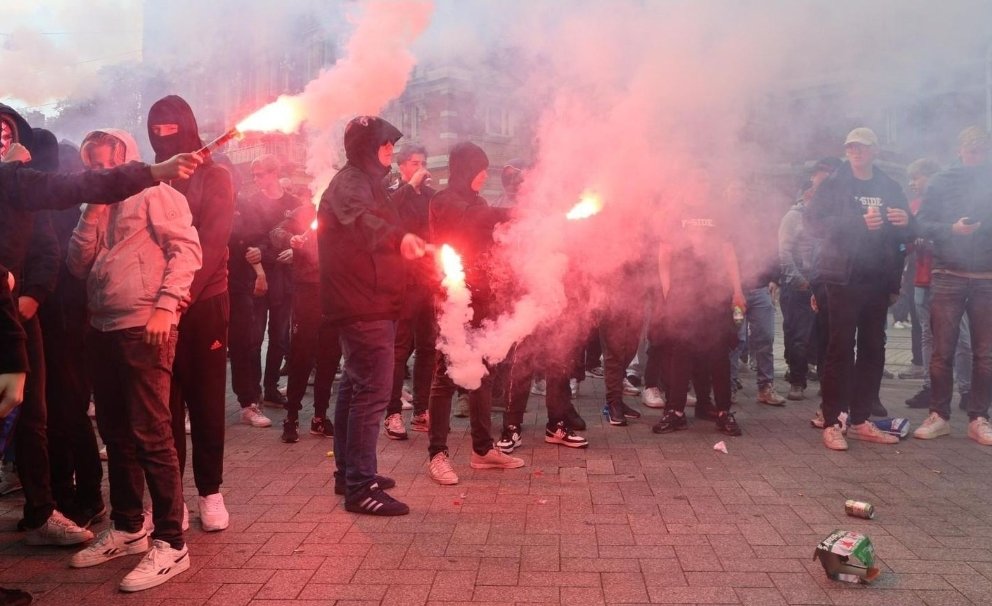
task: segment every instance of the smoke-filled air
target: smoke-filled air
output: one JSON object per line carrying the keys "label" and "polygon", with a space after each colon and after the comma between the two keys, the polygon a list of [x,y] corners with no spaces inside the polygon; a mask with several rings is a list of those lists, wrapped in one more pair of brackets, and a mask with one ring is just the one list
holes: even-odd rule
{"label": "smoke-filled air", "polygon": [[[494,317],[472,328],[469,287],[456,278],[437,285],[442,292],[439,344],[450,360],[449,375],[461,386],[477,388],[489,365],[503,360],[513,345],[539,329],[572,341],[606,310],[641,316],[645,301],[625,295],[627,285],[656,273],[657,243],[682,205],[704,196],[716,205],[751,267],[778,264],[774,229],[753,228],[756,216],[785,214],[814,159],[842,155],[843,134],[855,126],[872,126],[890,145],[950,161],[953,143],[947,134],[984,117],[980,107],[933,116],[922,109],[939,92],[987,86],[982,64],[992,39],[992,3],[982,0],[953,0],[939,5],[921,0],[770,2],[635,1],[631,0],[551,2],[497,1],[235,2],[202,7],[151,0],[144,3],[142,57],[126,64],[101,56],[97,81],[82,85],[64,57],[95,46],[93,37],[51,36],[44,17],[58,15],[60,28],[124,29],[121,17],[143,12],[126,3],[90,2],[87,15],[76,2],[53,2],[43,14],[22,3],[4,11],[15,23],[0,39],[0,62],[6,102],[39,114],[59,136],[79,137],[85,124],[130,120],[132,130],[140,126],[142,111],[101,111],[124,97],[142,107],[165,91],[186,94],[210,131],[305,133],[306,154],[301,167],[316,198],[342,164],[341,137],[346,120],[357,114],[383,114],[405,132],[401,143],[430,141],[431,168],[441,168],[449,145],[497,133],[500,149],[491,149],[487,199],[500,195],[500,168],[515,155],[526,160],[525,178],[511,214],[495,228],[492,262],[495,283],[504,286]],[[469,83],[463,106],[455,99],[436,116],[429,104],[404,105],[419,81],[440,70]],[[108,49],[123,36],[108,30],[101,36]],[[282,73],[229,79],[253,70]],[[208,13],[205,19],[184,19],[185,11]],[[893,167],[914,159],[892,156]]]}

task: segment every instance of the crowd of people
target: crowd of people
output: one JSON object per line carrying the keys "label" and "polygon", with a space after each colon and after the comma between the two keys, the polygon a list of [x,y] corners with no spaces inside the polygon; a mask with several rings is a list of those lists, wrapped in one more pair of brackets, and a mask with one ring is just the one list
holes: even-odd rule
{"label": "crowd of people", "polygon": [[[992,446],[988,412],[992,374],[992,204],[989,133],[971,126],[958,136],[959,164],[945,170],[928,158],[908,166],[910,202],[897,181],[876,166],[880,142],[869,128],[855,128],[844,140],[845,159],[820,159],[791,209],[729,214],[726,208],[745,208],[754,194],[745,178],[722,182],[704,165],[685,174],[685,197],[668,206],[661,229],[609,277],[570,273],[563,309],[522,340],[470,390],[455,384],[439,340],[438,313],[445,299],[433,251],[447,243],[460,254],[471,299],[470,331],[505,313],[519,289],[493,236],[501,224],[513,222],[532,167],[513,160],[499,170],[504,194],[490,203],[481,195],[491,168],[486,151],[471,142],[456,143],[448,153],[446,183],[434,185],[424,146],[399,143],[403,133],[380,117],[356,116],[344,130],[345,163],[314,206],[294,192],[275,156],[263,155],[251,162],[252,195],[238,193],[236,174],[221,156],[205,158],[194,112],[182,98],[169,95],[150,106],[147,135],[158,164],[142,165],[134,136],[112,127],[89,132],[77,150],[42,129],[32,129],[12,108],[0,105],[0,320],[0,387],[5,473],[24,489],[24,540],[31,545],[86,545],[71,558],[71,567],[90,567],[131,553],[145,556],[120,584],[124,592],[153,588],[189,568],[188,513],[182,489],[188,438],[202,530],[223,531],[231,520],[222,496],[227,366],[243,423],[260,429],[273,425],[264,407],[283,408],[281,441],[296,443],[308,385],[313,384],[311,435],[333,437],[335,490],[349,512],[403,516],[410,508],[387,493],[396,481],[378,473],[377,441],[408,439],[404,410],[411,409],[410,430],[428,433],[427,474],[440,485],[460,482],[448,447],[451,414],[469,417],[472,469],[518,469],[528,399],[541,395],[547,409],[544,442],[570,448],[589,447],[574,399],[589,376],[605,381],[607,424],[621,427],[643,416],[625,397],[662,412],[650,428],[658,435],[688,429],[687,407],[723,435],[743,435],[732,408],[741,396],[744,358],[753,362],[758,403],[773,406],[808,398],[809,380],[819,379],[823,401],[813,422],[830,450],[847,450],[849,439],[894,445],[899,439],[869,419],[888,415],[879,398],[891,306],[901,304],[913,328],[914,360],[905,378],[923,379],[923,390],[905,404],[931,411],[913,435],[924,440],[948,434],[955,375],[972,440]],[[784,397],[775,387],[773,346],[780,299],[789,390]],[[98,441],[88,414],[92,398],[99,438],[106,446],[111,523],[96,537],[89,528],[107,516]],[[606,283],[606,299],[590,301],[588,283]],[[492,410],[502,408],[502,427],[493,434]]]}

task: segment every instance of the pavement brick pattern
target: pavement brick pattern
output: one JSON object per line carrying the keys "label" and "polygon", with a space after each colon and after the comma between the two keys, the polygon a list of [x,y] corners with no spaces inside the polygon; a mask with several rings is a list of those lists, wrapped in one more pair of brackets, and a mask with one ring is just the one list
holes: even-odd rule
{"label": "pavement brick pattern", "polygon": [[[192,569],[160,587],[133,595],[119,594],[117,585],[139,556],[124,557],[94,568],[69,570],[70,549],[26,547],[15,529],[22,501],[15,495],[0,501],[0,585],[28,589],[42,605],[255,606],[394,604],[734,604],[754,606],[797,604],[944,606],[992,603],[992,451],[966,439],[965,417],[954,407],[953,435],[930,442],[907,440],[894,447],[854,442],[847,454],[827,451],[809,422],[817,402],[814,383],[807,401],[775,409],[754,403],[754,375],[744,372],[745,391],[737,408],[745,436],[731,439],[718,435],[710,423],[692,420],[690,430],[660,437],[649,432],[658,412],[645,409],[645,419],[623,428],[609,426],[601,416],[602,380],[584,381],[577,405],[589,424],[587,451],[543,444],[543,399],[532,398],[520,454],[528,464],[519,470],[473,471],[468,466],[470,447],[466,420],[453,419],[452,457],[462,483],[444,488],[426,476],[426,434],[410,432],[410,441],[380,440],[380,471],[398,480],[393,494],[411,505],[410,516],[385,519],[352,515],[333,494],[331,441],[304,433],[299,444],[279,442],[281,411],[267,410],[274,422],[272,429],[256,429],[237,423],[237,404],[230,398],[224,494],[231,513],[231,528],[218,534],[200,531],[191,471],[185,480],[193,527],[188,534]],[[816,543],[836,528],[865,532],[875,543],[883,573],[872,587],[829,581],[812,557]],[[901,402],[918,388],[919,381],[884,381],[883,401],[892,412],[919,423],[926,414],[906,409]],[[896,372],[908,365],[909,330],[890,330],[888,367]],[[878,508],[875,521],[850,518],[843,511],[847,497],[870,501]],[[711,448],[723,438],[729,454]]]}

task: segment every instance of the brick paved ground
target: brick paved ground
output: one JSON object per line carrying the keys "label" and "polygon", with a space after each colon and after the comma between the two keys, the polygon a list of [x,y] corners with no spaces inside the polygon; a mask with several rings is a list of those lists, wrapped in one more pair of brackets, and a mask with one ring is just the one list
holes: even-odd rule
{"label": "brick paved ground", "polygon": [[[711,449],[721,437],[703,421],[676,435],[656,436],[648,430],[656,414],[622,429],[601,421],[602,381],[586,381],[577,405],[589,423],[590,449],[578,451],[544,445],[539,436],[541,399],[531,405],[522,455],[528,465],[520,470],[473,472],[467,465],[470,449],[466,420],[454,420],[451,446],[461,485],[438,487],[425,474],[426,438],[417,433],[407,442],[380,441],[380,470],[398,480],[394,494],[411,505],[411,516],[380,520],[348,514],[332,493],[330,441],[305,434],[297,445],[280,444],[278,428],[260,430],[237,424],[235,405],[231,400],[224,491],[233,522],[225,533],[200,532],[191,482],[187,482],[193,529],[188,533],[192,570],[159,588],[128,596],[117,593],[117,584],[138,556],[79,571],[66,568],[71,550],[25,547],[14,529],[20,503],[16,496],[0,500],[0,584],[30,589],[41,604],[175,606],[211,605],[537,603],[594,604],[604,603],[941,605],[992,604],[992,490],[989,486],[992,452],[964,438],[965,422],[955,407],[954,436],[927,443],[910,440],[891,447],[853,442],[849,453],[827,452],[809,423],[815,400],[776,409],[756,405],[751,397],[742,398],[738,414],[746,435],[727,440],[729,455]],[[874,539],[884,573],[874,586],[867,587],[829,581],[811,558],[815,544],[835,528],[863,531]],[[885,381],[882,400],[894,411],[907,414],[916,425],[924,415],[901,405],[919,383]],[[894,371],[908,362],[909,332],[890,331],[889,363]],[[849,496],[873,502],[879,512],[874,522],[845,517],[843,503]],[[754,396],[753,375],[747,374],[747,395]]]}

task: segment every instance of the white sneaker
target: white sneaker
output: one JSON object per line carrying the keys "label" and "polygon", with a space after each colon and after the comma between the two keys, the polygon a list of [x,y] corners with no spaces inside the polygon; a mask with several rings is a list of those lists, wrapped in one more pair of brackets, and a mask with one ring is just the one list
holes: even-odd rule
{"label": "white sneaker", "polygon": [[158,586],[166,582],[175,576],[189,569],[190,561],[187,545],[180,550],[173,549],[168,543],[155,539],[151,548],[135,568],[123,578],[119,586],[120,590],[126,592],[135,592]]}
{"label": "white sneaker", "polygon": [[913,433],[914,438],[923,439],[932,439],[950,434],[950,424],[935,412],[931,412],[930,414]]}
{"label": "white sneaker", "polygon": [[898,437],[881,431],[869,420],[857,425],[850,425],[848,429],[847,435],[853,439],[884,444],[896,444],[900,442]]}
{"label": "white sneaker", "polygon": [[271,426],[271,420],[262,413],[257,404],[252,404],[241,409],[241,419],[243,423],[259,428],[266,428]]}
{"label": "white sneaker", "polygon": [[623,395],[631,396],[635,396],[640,395],[640,389],[634,386],[629,380],[625,378],[623,382]]}
{"label": "white sneaker", "polygon": [[[151,509],[143,509],[143,528],[150,536],[154,529],[153,513]],[[187,505],[183,502],[183,513],[181,525],[181,528],[184,532],[189,530],[189,513]]]}
{"label": "white sneaker", "polygon": [[980,417],[970,421],[968,429],[968,437],[980,444],[985,445],[992,445],[992,426],[987,418]]}
{"label": "white sneaker", "polygon": [[385,417],[384,426],[388,438],[395,440],[403,440],[407,439],[407,431],[402,417],[400,413],[395,413]]}
{"label": "white sneaker", "polygon": [[459,479],[457,475],[454,471],[446,452],[441,452],[436,454],[430,459],[428,467],[429,474],[432,479],[439,484],[444,485],[453,485],[458,483]]}
{"label": "white sneaker", "polygon": [[470,460],[470,466],[474,469],[511,469],[521,467],[525,465],[524,460],[519,458],[508,455],[493,447],[484,455],[479,455],[473,451]]}
{"label": "white sneaker", "polygon": [[205,497],[199,496],[198,501],[202,530],[209,532],[225,530],[229,525],[229,513],[226,508],[222,494],[218,492]]}
{"label": "white sneaker", "polygon": [[12,463],[5,463],[0,471],[0,496],[5,496],[13,493],[22,490],[22,484],[16,471]]}
{"label": "white sneaker", "polygon": [[547,392],[546,387],[546,379],[537,379],[533,381],[531,390],[531,394],[538,396],[545,396]]}
{"label": "white sneaker", "polygon": [[191,433],[191,427],[189,413],[187,410],[185,414],[184,425],[185,433],[188,435],[192,434]]}
{"label": "white sneaker", "polygon": [[147,552],[150,546],[148,534],[143,528],[134,534],[118,530],[112,524],[102,532],[93,543],[72,556],[69,563],[70,567],[77,568],[83,568],[98,565],[115,558]]}
{"label": "white sneaker", "polygon": [[25,534],[25,543],[29,545],[54,545],[65,546],[83,543],[94,538],[94,534],[90,531],[80,527],[66,517],[58,510],[54,510],[46,522],[38,528],[28,530]]}
{"label": "white sneaker", "polygon": [[645,389],[641,396],[642,403],[647,407],[656,409],[665,407],[666,401],[663,393],[658,387],[651,387],[646,389]]}
{"label": "white sneaker", "polygon": [[832,450],[843,451],[848,450],[848,445],[841,428],[838,424],[824,428],[823,433],[823,442],[826,447]]}

